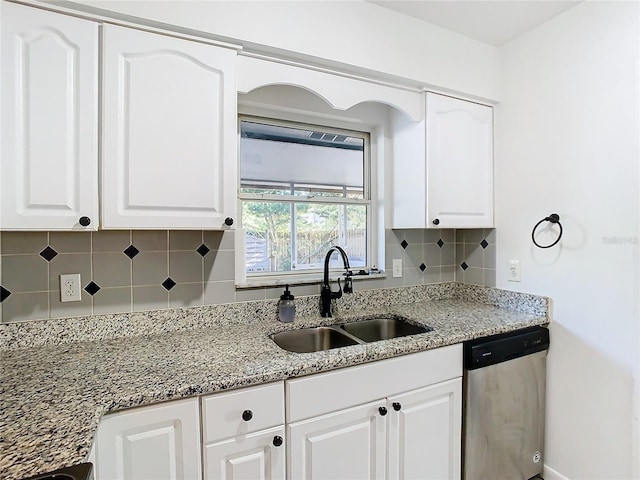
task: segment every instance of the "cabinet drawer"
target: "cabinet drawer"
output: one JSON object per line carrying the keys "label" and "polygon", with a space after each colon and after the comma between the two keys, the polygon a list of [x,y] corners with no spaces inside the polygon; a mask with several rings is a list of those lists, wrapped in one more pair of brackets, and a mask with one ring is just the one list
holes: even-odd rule
{"label": "cabinet drawer", "polygon": [[204,442],[208,443],[284,424],[284,387],[283,382],[241,389],[223,393],[215,394],[202,398],[202,409]]}

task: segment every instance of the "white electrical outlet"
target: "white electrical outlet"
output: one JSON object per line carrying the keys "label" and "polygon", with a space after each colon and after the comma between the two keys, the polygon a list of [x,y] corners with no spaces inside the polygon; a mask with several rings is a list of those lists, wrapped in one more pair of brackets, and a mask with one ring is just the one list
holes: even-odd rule
{"label": "white electrical outlet", "polygon": [[508,281],[515,282],[521,282],[521,275],[520,260],[509,260]]}
{"label": "white electrical outlet", "polygon": [[402,259],[393,259],[393,270],[392,274],[393,278],[398,278],[402,277]]}
{"label": "white electrical outlet", "polygon": [[60,286],[61,302],[70,302],[81,301],[81,281],[80,274],[65,274],[60,276]]}

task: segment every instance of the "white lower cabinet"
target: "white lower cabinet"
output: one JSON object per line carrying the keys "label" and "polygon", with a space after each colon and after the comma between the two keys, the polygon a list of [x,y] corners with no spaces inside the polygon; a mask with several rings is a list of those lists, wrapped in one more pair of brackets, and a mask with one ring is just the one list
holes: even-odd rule
{"label": "white lower cabinet", "polygon": [[462,380],[458,378],[389,398],[387,408],[389,412],[388,445],[388,479],[417,479],[426,480],[449,479],[459,479],[461,471],[461,394]]}
{"label": "white lower cabinet", "polygon": [[291,424],[289,428],[290,479],[307,479],[311,480],[328,479],[414,479],[427,480],[460,479],[461,378],[452,380],[392,397]]}
{"label": "white lower cabinet", "polygon": [[445,347],[287,381],[288,466],[290,480],[307,479],[312,480],[379,479],[458,480],[461,476],[461,423],[462,357],[461,344]]}
{"label": "white lower cabinet", "polygon": [[229,480],[255,480],[259,479],[272,480],[285,480],[285,465],[284,388],[283,382],[271,384],[234,390],[202,397],[202,423],[204,450],[204,478],[208,480],[224,479]]}
{"label": "white lower cabinet", "polygon": [[95,476],[97,480],[201,480],[200,423],[197,397],[133,409],[108,415],[103,418],[98,429],[96,443]]}
{"label": "white lower cabinet", "polygon": [[379,409],[384,407],[385,402],[377,401],[291,424],[288,428],[289,452],[289,478],[314,480],[325,479],[384,479],[386,466],[386,421],[379,413]]}
{"label": "white lower cabinet", "polygon": [[235,437],[216,443],[209,444],[204,446],[205,472],[205,479],[210,480],[218,479],[233,480],[285,480],[285,465],[284,426]]}
{"label": "white lower cabinet", "polygon": [[99,427],[95,444],[96,480],[229,479],[325,480],[366,479],[395,479],[452,480],[460,478],[462,353],[460,344],[279,382],[128,410],[105,416]]}

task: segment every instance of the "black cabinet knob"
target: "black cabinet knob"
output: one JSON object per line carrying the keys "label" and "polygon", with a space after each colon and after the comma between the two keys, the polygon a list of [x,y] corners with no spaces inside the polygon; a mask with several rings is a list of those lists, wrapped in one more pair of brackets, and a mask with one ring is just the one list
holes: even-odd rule
{"label": "black cabinet knob", "polygon": [[245,421],[249,421],[253,418],[253,414],[251,410],[245,410],[242,414],[242,419]]}
{"label": "black cabinet knob", "polygon": [[398,402],[394,402],[393,401],[392,406],[395,411],[400,411],[401,409],[401,404]]}
{"label": "black cabinet knob", "polygon": [[91,220],[90,218],[86,216],[82,216],[79,220],[79,224],[84,227],[90,226]]}
{"label": "black cabinet knob", "polygon": [[435,219],[431,222],[435,225],[439,225],[440,222],[438,218]]}
{"label": "black cabinet knob", "polygon": [[385,416],[387,413],[387,408],[385,407],[379,407],[379,412],[381,416]]}
{"label": "black cabinet knob", "polygon": [[273,445],[276,447],[280,447],[283,443],[283,438],[279,436],[274,436],[273,441]]}
{"label": "black cabinet knob", "polygon": [[231,217],[227,217],[224,222],[226,226],[232,226],[234,222],[234,221]]}

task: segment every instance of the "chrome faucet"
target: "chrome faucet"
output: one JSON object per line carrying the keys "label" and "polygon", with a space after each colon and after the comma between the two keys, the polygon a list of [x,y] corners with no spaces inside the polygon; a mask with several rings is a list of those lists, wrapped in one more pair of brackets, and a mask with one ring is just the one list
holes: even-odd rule
{"label": "chrome faucet", "polygon": [[[322,317],[331,317],[331,300],[341,298],[343,293],[352,293],[353,291],[350,266],[347,254],[341,247],[336,245],[330,248],[325,257],[324,266],[324,279],[321,291],[321,313]],[[340,284],[340,279],[338,279],[338,291],[332,291],[329,282],[329,264],[331,256],[336,250],[341,255],[345,271],[345,282],[343,290]]]}

